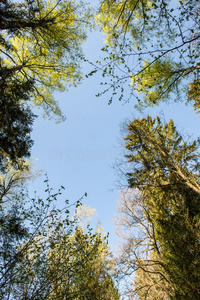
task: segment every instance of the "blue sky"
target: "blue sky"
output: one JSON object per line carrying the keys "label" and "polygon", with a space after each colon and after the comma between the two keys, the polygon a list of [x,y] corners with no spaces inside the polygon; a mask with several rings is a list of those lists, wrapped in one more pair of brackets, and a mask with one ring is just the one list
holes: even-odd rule
{"label": "blue sky", "polygon": [[[73,202],[78,199],[87,191],[88,197],[84,199],[84,203],[89,206],[96,209],[100,221],[105,231],[110,233],[109,243],[113,250],[117,239],[114,233],[114,227],[111,221],[115,212],[116,201],[118,197],[118,191],[115,183],[118,179],[112,167],[116,159],[120,159],[121,152],[119,148],[120,140],[120,125],[126,118],[131,120],[135,117],[142,117],[142,115],[134,109],[134,99],[124,105],[116,99],[111,105],[108,105],[108,94],[98,98],[94,96],[101,90],[100,83],[102,79],[101,74],[97,74],[85,80],[76,88],[72,88],[67,92],[56,94],[56,98],[59,102],[61,107],[67,118],[66,122],[59,124],[55,124],[54,120],[49,121],[42,118],[41,111],[38,111],[39,115],[35,122],[32,134],[34,145],[32,149],[32,158],[36,159],[34,163],[34,168],[42,169],[44,173],[47,172],[50,182],[50,186],[56,190],[62,185],[66,188],[62,200],[58,201],[61,208],[66,198]],[[187,106],[183,103],[165,105],[163,104],[156,108],[149,108],[142,112],[146,115],[149,114],[153,116],[164,113],[166,121],[172,118],[179,129],[185,133],[195,137],[199,136],[199,128],[200,122],[199,115],[195,114],[191,106]],[[103,45],[103,35],[97,32],[89,33],[89,37],[84,46],[84,51],[88,59],[95,61],[99,59],[102,54],[100,50]],[[39,195],[45,189],[44,180],[44,176],[40,176],[30,188],[31,192],[36,189]],[[85,65],[83,71],[85,74],[90,70],[89,66]]]}

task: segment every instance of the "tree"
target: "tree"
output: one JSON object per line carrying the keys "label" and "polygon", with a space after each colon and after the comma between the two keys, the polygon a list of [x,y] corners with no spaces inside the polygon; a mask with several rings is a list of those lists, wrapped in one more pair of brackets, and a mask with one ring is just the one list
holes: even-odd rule
{"label": "tree", "polygon": [[30,156],[30,150],[33,143],[30,137],[33,122],[36,116],[32,113],[27,103],[29,99],[32,86],[32,82],[28,81],[24,83],[20,83],[15,80],[11,80],[13,81],[7,82],[0,87],[0,105],[1,109],[0,114],[0,146],[1,144],[0,153],[0,168],[1,172],[5,168],[9,160],[16,164],[21,159],[26,158]]}
{"label": "tree", "polygon": [[[129,274],[136,271],[136,286],[131,290],[142,299],[155,299],[161,296],[165,299],[199,299],[199,282],[200,276],[199,269],[200,263],[199,226],[200,216],[199,201],[200,197],[199,178],[199,164],[198,141],[185,142],[176,129],[172,120],[167,124],[163,125],[159,118],[155,119],[148,117],[140,120],[136,119],[128,125],[129,133],[125,139],[128,152],[126,156],[131,167],[127,175],[128,185],[133,190],[132,194],[122,198],[120,213],[123,217],[119,219],[119,225],[128,228],[131,232],[124,247],[119,261],[124,269],[122,273]],[[139,227],[142,229],[132,230]]]}
{"label": "tree", "polygon": [[130,96],[134,95],[138,101],[137,107],[141,108],[146,105],[155,106],[161,101],[169,101],[170,97],[176,95],[176,99],[185,99],[193,102],[194,108],[198,111],[200,107],[199,98],[199,70],[200,66],[199,55],[199,42],[200,38],[199,15],[200,9],[198,1],[194,0],[174,2],[175,1],[162,1],[114,0],[102,0],[99,12],[96,17],[96,22],[106,35],[106,45],[103,49],[108,55],[100,65],[96,64],[96,70],[103,70],[103,76],[111,77],[111,81],[105,80],[108,88],[104,91],[112,90],[112,96],[110,102],[120,88],[120,101],[123,97],[124,87],[127,82],[131,89]]}
{"label": "tree", "polygon": [[22,188],[28,180],[29,180],[37,175],[30,171],[30,162],[28,161],[25,162],[21,161],[20,164],[20,170],[17,170],[14,168],[12,162],[8,163],[7,167],[6,172],[0,173],[0,207],[3,211],[9,207],[13,205],[11,204],[17,204],[18,200],[18,195],[22,195]]}
{"label": "tree", "polygon": [[22,83],[28,80],[32,82],[31,97],[35,105],[43,107],[47,116],[52,112],[62,118],[62,114],[53,97],[53,92],[56,90],[62,91],[66,89],[66,85],[76,85],[82,77],[80,70],[80,62],[82,54],[81,49],[81,43],[86,39],[86,29],[89,24],[89,13],[83,4],[76,3],[73,1],[66,1],[62,0],[54,1],[36,1],[12,2],[8,0],[1,0],[0,5],[1,18],[0,22],[1,70],[1,76],[0,85],[4,84],[8,78],[13,78]]}
{"label": "tree", "polygon": [[56,202],[61,194],[62,188],[55,194],[49,186],[48,179],[45,180],[47,187],[45,192],[47,193],[45,198],[36,196],[30,199],[26,191],[27,185],[27,180],[35,176],[30,171],[28,164],[23,163],[23,167],[17,170],[11,164],[0,177],[0,231],[1,235],[0,242],[0,297],[2,300],[15,299],[27,299],[31,300],[40,299],[95,299],[119,299],[119,295],[113,279],[111,270],[112,262],[109,256],[108,246],[105,237],[100,232],[93,232],[89,224],[84,232],[78,224],[78,219],[76,216],[72,219],[70,215],[70,207],[75,206],[78,208],[83,197],[71,204],[66,199],[65,206],[61,209],[56,208]]}
{"label": "tree", "polygon": [[91,227],[86,234],[80,227],[75,228],[76,221],[70,221],[67,217],[67,220],[62,218],[62,216],[54,212],[51,216],[46,225],[34,238],[28,248],[24,253],[23,257],[18,266],[18,278],[15,277],[15,284],[11,294],[17,299],[21,298],[30,299],[63,299],[119,299],[120,297],[113,280],[110,271],[108,252],[108,248],[104,241],[103,237],[99,234],[91,232]]}
{"label": "tree", "polygon": [[15,276],[16,267],[19,262],[21,258],[20,253],[17,248],[18,245],[28,238],[29,234],[29,230],[24,220],[24,215],[25,211],[22,209],[24,205],[25,197],[23,186],[30,176],[32,176],[29,170],[29,163],[27,162],[25,163],[21,162],[21,171],[17,170],[13,168],[12,164],[8,164],[6,169],[0,176],[0,233],[1,231],[0,246],[1,249],[0,254],[0,295],[2,299],[10,299],[11,295],[11,289],[13,284],[13,280]]}
{"label": "tree", "polygon": [[[48,185],[47,188],[48,198],[44,201],[38,197],[31,199],[28,196],[26,190],[26,184],[28,179],[33,178],[34,174],[31,174],[28,162],[22,163],[21,169],[16,170],[11,163],[0,177],[0,229],[1,233],[0,246],[0,299],[16,299],[15,295],[19,285],[20,280],[24,275],[25,271],[28,266],[26,257],[34,243],[36,237],[44,233],[43,229],[46,227],[50,216],[48,215],[52,208],[51,205],[53,200],[55,201],[58,194],[51,195]],[[52,215],[56,216],[59,212],[54,208]]]}
{"label": "tree", "polygon": [[[98,233],[92,233],[90,229],[85,233],[81,227],[77,227],[72,235],[68,237],[64,236],[56,246],[50,251],[49,256],[51,267],[50,267],[54,274],[55,278],[53,282],[53,291],[48,299],[105,299],[120,299],[120,297],[110,273],[111,269],[111,263],[109,257],[108,247],[102,235]],[[65,243],[67,239],[69,243]]]}
{"label": "tree", "polygon": [[170,299],[170,296],[174,294],[174,288],[168,274],[163,266],[163,260],[157,252],[158,246],[158,241],[155,232],[155,225],[149,216],[149,212],[146,206],[140,191],[137,189],[129,189],[120,191],[120,199],[117,206],[117,214],[115,219],[116,231],[118,235],[123,242],[120,243],[118,254],[116,258],[118,276],[123,280],[123,292],[127,297],[129,299]]}
{"label": "tree", "polygon": [[86,30],[89,26],[90,14],[89,9],[86,4],[66,0],[50,1],[41,0],[37,1],[27,0],[21,2],[6,0],[1,0],[0,5],[0,101],[1,106],[0,113],[0,131],[1,135],[0,144],[0,167],[2,171],[6,166],[6,162],[9,158],[18,168],[17,160],[30,157],[30,150],[33,143],[30,137],[33,122],[35,117],[30,108],[31,102],[38,107],[43,107],[45,115],[49,117],[53,114],[58,117],[58,122],[65,119],[53,95],[55,91],[63,91],[71,85],[76,86],[82,78],[80,63],[83,56],[81,45],[86,38]]}
{"label": "tree", "polygon": [[1,297],[6,296],[9,300],[9,297],[13,283],[13,280],[15,269],[16,256],[17,256],[16,244],[20,243],[21,240],[25,239],[28,234],[28,229],[23,222],[18,209],[17,205],[13,205],[11,209],[6,212],[0,211],[0,243],[1,247],[0,256],[0,275],[1,279],[0,281],[1,287],[1,291],[0,293]]}

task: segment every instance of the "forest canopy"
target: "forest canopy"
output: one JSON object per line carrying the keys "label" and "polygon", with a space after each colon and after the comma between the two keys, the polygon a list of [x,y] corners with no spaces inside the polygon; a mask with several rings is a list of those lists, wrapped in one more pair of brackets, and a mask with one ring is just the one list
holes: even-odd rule
{"label": "forest canopy", "polygon": [[74,1],[31,1],[13,2],[8,0],[0,1],[0,11],[1,15],[0,26],[1,76],[0,87],[8,84],[10,79],[14,79],[22,83],[28,81],[32,81],[32,89],[31,97],[35,105],[42,106],[48,116],[52,112],[61,117],[62,114],[53,96],[53,90],[64,91],[67,86],[78,84],[82,78],[80,67],[80,62],[82,54],[81,44],[86,39],[86,29],[89,25],[89,20],[90,16],[88,7],[82,3],[77,3]]}
{"label": "forest canopy", "polygon": [[90,25],[90,9],[86,4],[73,1],[47,1],[43,0],[35,1],[26,0],[21,2],[5,0],[1,0],[0,5],[0,92],[1,116],[0,123],[2,151],[2,156],[0,159],[0,167],[4,168],[8,159],[16,163],[18,159],[26,158],[30,156],[30,150],[33,143],[30,136],[33,122],[36,116],[32,112],[32,105],[42,108],[45,116],[50,117],[55,116],[58,122],[66,119],[54,97],[54,91],[64,91],[70,86],[76,86],[83,79],[80,63],[83,56],[82,51],[82,42],[86,39],[87,29]]}
{"label": "forest canopy", "polygon": [[[73,202],[63,199],[63,186],[56,192],[50,187],[47,175],[44,183],[46,188],[43,197],[36,192],[32,198],[28,192],[28,184],[36,175],[31,171],[30,156],[33,143],[31,133],[36,116],[33,107],[42,108],[44,116],[50,118],[54,115],[58,122],[66,120],[55,97],[55,91],[62,92],[72,86],[76,87],[83,78],[81,62],[90,62],[84,57],[82,46],[93,23],[106,35],[104,51],[105,56],[94,64],[90,75],[94,75],[97,71],[101,71],[105,81],[106,88],[101,94],[111,92],[110,104],[114,96],[127,101],[134,95],[137,100],[136,107],[143,111],[146,107],[158,105],[162,101],[175,101],[192,102],[195,111],[200,112],[200,85],[199,76],[200,62],[199,58],[200,50],[200,8],[198,0],[161,1],[143,0],[101,0],[96,15],[86,2],[71,0],[24,0],[20,1],[0,0],[0,249],[0,299],[5,300],[25,299],[30,300],[120,300],[122,292],[126,299],[153,300],[157,299],[188,300],[200,299],[200,172],[199,139],[186,138],[180,133],[172,119],[167,122],[159,117],[145,116],[145,110],[142,118],[135,118],[127,124],[124,139],[125,156],[120,174],[126,181],[126,188],[121,187],[116,220],[117,231],[120,237],[120,249],[117,255],[113,256],[109,249],[108,240],[100,226],[93,230],[87,218],[91,210],[81,205],[86,194]],[[76,169],[75,190],[80,188]],[[125,100],[123,95],[127,92],[126,85],[131,95]],[[118,289],[117,282],[122,282],[122,289]],[[75,136],[80,144],[79,133]]]}
{"label": "forest canopy", "polygon": [[141,119],[134,119],[127,127],[127,134],[125,138],[127,151],[125,164],[128,164],[125,176],[128,183],[128,190],[122,190],[121,197],[118,207],[118,216],[116,220],[118,231],[123,240],[118,258],[118,266],[122,276],[130,281],[129,277],[134,273],[133,283],[127,288],[126,293],[134,299],[199,299],[200,261],[200,222],[200,208],[199,203],[200,197],[199,166],[200,160],[199,151],[199,144],[197,140],[185,141],[176,128],[173,121],[163,124],[159,118],[154,119],[148,116]]}
{"label": "forest canopy", "polygon": [[199,1],[195,0],[183,1],[138,1],[120,0],[116,1],[112,0],[102,0],[100,8],[96,18],[96,22],[103,31],[106,36],[106,45],[102,50],[106,52],[107,56],[103,61],[99,61],[96,66],[96,70],[103,70],[103,75],[106,79],[105,83],[106,91],[111,91],[111,102],[114,95],[119,95],[119,100],[123,99],[124,89],[127,83],[130,88],[130,97],[133,96],[137,99],[137,107],[142,108],[148,106],[155,106],[161,101],[178,100],[191,101],[196,111],[200,109],[199,98],[199,73],[200,63],[199,56],[200,52],[199,48],[200,32],[199,22],[200,12]]}

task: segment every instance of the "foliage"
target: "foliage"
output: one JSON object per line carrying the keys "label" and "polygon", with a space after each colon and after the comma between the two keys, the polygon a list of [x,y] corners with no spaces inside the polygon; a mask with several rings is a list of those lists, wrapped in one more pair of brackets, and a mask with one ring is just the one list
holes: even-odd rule
{"label": "foliage", "polygon": [[129,299],[168,299],[173,292],[173,287],[169,281],[169,277],[162,264],[162,261],[156,250],[158,243],[155,236],[155,228],[154,224],[149,217],[147,208],[141,196],[141,192],[137,189],[129,189],[127,190],[121,190],[120,195],[120,199],[117,205],[117,215],[115,219],[115,223],[118,235],[123,241],[120,245],[117,260],[117,268],[119,273],[119,277],[123,277],[123,292],[127,297]]}
{"label": "foliage", "polygon": [[52,112],[62,118],[62,114],[58,106],[53,97],[54,90],[64,91],[67,85],[76,85],[82,77],[80,70],[81,44],[86,37],[85,31],[89,21],[89,13],[87,9],[84,9],[83,3],[77,3],[73,1],[48,1],[43,0],[37,1],[12,2],[8,0],[3,0],[0,2],[1,18],[0,24],[1,66],[2,70],[6,69],[3,75],[1,82],[9,78],[13,78],[22,83],[27,80],[32,81],[32,98],[35,105],[43,107],[47,116]]}
{"label": "foliage", "polygon": [[131,288],[131,293],[142,299],[164,299],[199,299],[200,262],[199,227],[200,218],[199,199],[200,195],[199,176],[199,164],[198,141],[185,142],[177,130],[172,120],[167,124],[163,125],[159,118],[155,119],[148,117],[140,120],[136,119],[129,124],[126,147],[128,151],[127,158],[131,167],[127,175],[128,184],[131,189],[127,194],[123,195],[119,209],[118,226],[127,229],[128,234],[124,236],[127,242],[123,245],[119,261],[123,274],[130,274],[136,271],[135,284]]}
{"label": "foliage", "polygon": [[141,108],[147,105],[155,106],[160,101],[169,101],[170,96],[176,96],[180,101],[184,97],[194,103],[194,108],[198,111],[200,107],[199,102],[199,69],[200,65],[199,56],[199,41],[200,37],[199,18],[200,7],[198,1],[194,0],[173,2],[175,1],[127,0],[102,0],[99,11],[96,17],[96,22],[106,35],[106,41],[107,45],[103,48],[107,55],[103,60],[96,65],[96,70],[103,70],[103,76],[110,77],[110,81],[106,80],[107,88],[104,92],[112,90],[111,102],[114,95],[120,90],[120,101],[124,95],[124,87],[127,82],[131,89],[130,96],[134,95],[138,101],[137,107]]}
{"label": "foliage", "polygon": [[111,277],[110,271],[108,247],[106,244],[102,235],[97,233],[93,234],[90,229],[87,233],[84,233],[83,228],[77,227],[71,236],[63,236],[59,243],[49,252],[50,267],[54,274],[55,278],[53,284],[53,291],[48,299],[64,299],[65,297],[69,297],[69,299],[119,299],[119,295]]}
{"label": "foliage", "polygon": [[82,198],[70,205],[68,200],[65,201],[65,206],[61,209],[56,208],[56,203],[63,187],[56,194],[49,186],[48,179],[45,181],[47,186],[46,193],[46,197],[38,197],[30,198],[26,192],[27,180],[33,176],[25,164],[20,170],[16,170],[11,164],[0,178],[0,230],[1,236],[0,243],[1,247],[0,256],[0,297],[2,300],[7,299],[80,299],[93,299],[94,294],[97,299],[119,299],[119,295],[111,275],[111,261],[106,240],[101,233],[93,233],[88,224],[86,233],[78,225],[78,218],[70,218],[70,207],[75,206],[78,208],[81,204]]}
{"label": "foliage", "polygon": [[71,85],[76,86],[82,78],[80,67],[80,63],[83,56],[81,45],[86,38],[86,30],[89,26],[90,14],[90,10],[88,6],[82,2],[78,3],[72,0],[66,0],[50,1],[42,0],[36,1],[28,0],[20,1],[0,0],[0,7],[0,103],[1,107],[0,112],[0,166],[1,170],[5,169],[7,160],[11,160],[17,167],[19,159],[30,157],[30,150],[33,143],[30,137],[32,126],[35,116],[31,110],[31,104],[44,108],[44,115],[49,117],[53,114],[59,122],[65,119],[54,97],[54,91],[63,91]]}
{"label": "foliage", "polygon": [[21,83],[14,80],[10,81],[3,84],[0,89],[0,105],[1,109],[0,114],[0,145],[1,145],[0,149],[1,153],[0,158],[0,168],[2,172],[6,165],[8,160],[9,160],[15,163],[21,159],[25,158],[30,156],[30,149],[33,143],[30,137],[30,133],[32,129],[32,125],[35,117],[36,117],[31,111],[27,103],[32,86],[32,82],[28,81]]}

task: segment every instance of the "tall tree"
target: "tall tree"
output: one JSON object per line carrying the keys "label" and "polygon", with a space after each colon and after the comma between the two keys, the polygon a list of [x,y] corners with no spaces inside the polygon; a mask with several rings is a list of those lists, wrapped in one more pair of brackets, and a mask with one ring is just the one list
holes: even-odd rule
{"label": "tall tree", "polygon": [[44,227],[40,231],[34,238],[28,248],[23,254],[23,258],[18,265],[18,277],[14,277],[15,280],[12,287],[12,295],[17,299],[21,298],[30,299],[57,299],[92,299],[120,299],[120,297],[111,274],[111,265],[109,257],[108,248],[103,238],[100,234],[91,232],[91,227],[85,234],[80,227],[75,228],[76,221],[70,221],[67,217],[67,222],[58,214],[54,212],[48,222],[48,225]]}
{"label": "tall tree", "polygon": [[[100,233],[92,233],[91,229],[84,232],[82,228],[78,226],[73,234],[67,238],[63,236],[64,244],[62,240],[49,252],[50,265],[55,277],[53,283],[53,291],[48,299],[86,299],[90,300],[97,299],[103,299],[116,300],[121,299],[111,275],[111,261],[109,258],[109,254],[108,247],[104,238]],[[65,243],[67,239],[69,239],[69,243]]]}
{"label": "tall tree", "polygon": [[56,202],[61,194],[61,189],[56,193],[53,192],[48,183],[48,179],[44,181],[47,183],[46,196],[42,198],[35,195],[35,197],[30,199],[26,192],[27,180],[33,177],[26,163],[20,170],[16,170],[11,164],[0,177],[0,231],[1,235],[0,242],[0,297],[2,300],[17,299],[44,299],[48,300],[53,299],[119,299],[120,297],[112,277],[112,262],[106,239],[99,231],[93,233],[89,223],[85,231],[78,225],[79,219],[75,216],[73,220],[70,215],[70,206],[73,205],[79,207],[82,198],[74,203],[70,205],[67,199],[65,205],[62,209],[56,209]]}
{"label": "tall tree", "polygon": [[122,294],[126,295],[128,299],[171,299],[170,296],[174,294],[174,288],[169,276],[164,267],[162,259],[157,252],[158,248],[158,242],[155,230],[155,225],[149,216],[149,211],[146,206],[141,193],[138,189],[121,190],[117,207],[117,214],[115,219],[116,231],[121,241],[118,254],[116,258],[118,277],[123,279],[123,289]]}
{"label": "tall tree", "polygon": [[121,0],[102,0],[100,8],[96,18],[97,23],[106,35],[106,40],[107,44],[104,48],[108,56],[97,68],[103,70],[103,76],[111,77],[110,81],[106,80],[107,90],[113,90],[113,95],[115,95],[119,89],[121,94],[120,100],[123,98],[124,84],[128,83],[131,89],[130,96],[134,95],[137,99],[139,108],[148,105],[154,106],[163,100],[169,101],[170,97],[175,95],[179,99],[192,100],[195,109],[198,111],[200,107],[199,98],[200,91],[199,86],[199,69],[200,67],[199,54],[200,29],[199,25],[200,11],[199,2],[195,0],[183,1],[163,1],[159,0],[155,1]]}
{"label": "tall tree", "polygon": [[18,168],[17,159],[28,158],[33,142],[30,137],[33,122],[35,117],[30,108],[31,102],[35,105],[44,109],[44,115],[50,117],[53,115],[57,117],[58,121],[64,120],[65,118],[54,98],[54,91],[63,91],[71,85],[76,86],[82,78],[80,66],[82,55],[81,43],[86,39],[86,31],[90,23],[90,15],[88,6],[86,4],[68,0],[48,1],[44,0],[34,1],[30,0],[18,1],[2,0],[0,3],[0,132],[1,136],[0,141],[0,167],[2,171],[6,166],[6,162],[10,159]]}
{"label": "tall tree", "polygon": [[0,2],[1,17],[0,24],[0,44],[2,77],[0,83],[3,84],[10,77],[14,78],[18,81],[23,82],[28,80],[32,80],[32,98],[36,106],[43,106],[46,114],[54,113],[61,117],[61,112],[53,97],[53,92],[56,90],[64,91],[67,85],[76,85],[82,77],[80,70],[80,62],[82,54],[81,47],[81,43],[86,39],[86,29],[89,24],[89,13],[86,5],[67,0],[49,1],[42,0],[36,1],[26,0],[22,2],[4,0]]}
{"label": "tall tree", "polygon": [[[157,299],[162,292],[164,299],[198,299],[199,295],[200,263],[199,226],[200,216],[199,157],[197,141],[185,142],[176,129],[172,120],[167,124],[163,125],[159,118],[155,119],[148,117],[140,120],[136,119],[129,124],[126,147],[128,151],[127,158],[131,167],[127,175],[128,185],[133,191],[132,195],[122,201],[121,212],[123,216],[121,224],[133,230],[124,249],[121,261],[127,271],[137,271],[136,283],[139,285],[134,289],[141,299],[152,299],[157,292]],[[137,227],[142,228],[134,233],[133,229]]]}

